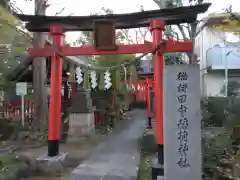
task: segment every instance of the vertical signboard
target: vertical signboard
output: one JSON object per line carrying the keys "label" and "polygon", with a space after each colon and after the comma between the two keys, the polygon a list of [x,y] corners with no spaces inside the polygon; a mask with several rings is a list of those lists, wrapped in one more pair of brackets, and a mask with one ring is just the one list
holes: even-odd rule
{"label": "vertical signboard", "polygon": [[185,180],[187,179],[202,180],[201,157],[201,129],[200,94],[200,75],[199,66],[195,65],[171,65],[169,66],[165,66],[164,79],[164,172],[165,180]]}

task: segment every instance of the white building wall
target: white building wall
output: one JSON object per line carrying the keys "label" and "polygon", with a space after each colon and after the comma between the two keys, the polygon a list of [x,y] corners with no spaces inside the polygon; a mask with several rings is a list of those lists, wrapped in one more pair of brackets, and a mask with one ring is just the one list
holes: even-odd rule
{"label": "white building wall", "polygon": [[221,89],[224,84],[224,75],[222,74],[215,74],[209,73],[205,75],[205,94],[208,96],[222,96],[224,95],[220,93],[220,91]]}
{"label": "white building wall", "polygon": [[[197,54],[199,58],[200,72],[200,79],[201,95],[204,96],[209,96],[212,94],[216,94],[216,89],[218,89],[218,87],[217,83],[220,82],[220,77],[216,76],[217,77],[208,75],[207,70],[207,52],[208,50],[216,45],[224,43],[225,35],[225,33],[223,32],[217,31],[212,28],[206,27],[201,30],[201,31],[196,37],[195,41],[195,45],[194,50],[196,54]],[[210,82],[213,81],[214,78],[216,81],[216,83],[214,83],[216,87],[213,87],[213,86],[209,88]],[[224,81],[224,77],[222,77]],[[209,81],[208,79],[209,77]]]}

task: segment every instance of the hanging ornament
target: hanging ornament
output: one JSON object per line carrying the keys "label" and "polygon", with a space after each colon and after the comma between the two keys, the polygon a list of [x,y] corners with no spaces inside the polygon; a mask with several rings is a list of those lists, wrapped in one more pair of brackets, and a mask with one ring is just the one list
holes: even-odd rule
{"label": "hanging ornament", "polygon": [[112,85],[110,76],[110,72],[108,71],[107,70],[104,74],[105,84],[105,89],[109,89]]}
{"label": "hanging ornament", "polygon": [[82,83],[83,79],[82,75],[82,71],[80,67],[77,67],[76,70],[76,75],[77,83],[80,84]]}
{"label": "hanging ornament", "polygon": [[95,71],[91,71],[90,74],[91,82],[91,86],[94,90],[97,86],[97,81],[96,72]]}
{"label": "hanging ornament", "polygon": [[104,74],[102,71],[100,74],[99,81],[98,86],[99,84],[99,90],[104,90],[105,88],[105,81]]}
{"label": "hanging ornament", "polygon": [[83,86],[85,90],[89,90],[90,88],[89,75],[89,74],[86,70],[84,73],[84,85]]}

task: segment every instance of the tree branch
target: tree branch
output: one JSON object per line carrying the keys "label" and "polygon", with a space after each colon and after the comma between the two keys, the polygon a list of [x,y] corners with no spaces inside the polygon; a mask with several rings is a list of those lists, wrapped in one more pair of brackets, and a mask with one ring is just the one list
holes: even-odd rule
{"label": "tree branch", "polygon": [[147,39],[146,38],[147,33],[149,32],[149,28],[144,28],[144,31],[143,33],[142,30],[143,28],[139,28],[138,30],[143,40]]}
{"label": "tree branch", "polygon": [[192,37],[192,31],[191,33],[192,29],[190,24],[189,23],[187,27],[186,27],[188,31],[189,35],[190,40]]}
{"label": "tree branch", "polygon": [[162,9],[166,7],[166,1],[164,0],[152,0],[160,7],[158,8]]}
{"label": "tree branch", "polygon": [[177,26],[179,30],[180,31],[182,36],[184,40],[185,41],[189,40],[189,39],[186,34],[182,25],[179,25]]}
{"label": "tree branch", "polygon": [[65,9],[65,7],[63,7],[60,11],[55,13],[55,16],[60,15]]}
{"label": "tree branch", "polygon": [[128,30],[126,29],[122,29],[121,31],[124,35],[124,36],[129,43],[131,43],[135,44],[135,42],[131,39],[133,38],[130,38],[128,34]]}

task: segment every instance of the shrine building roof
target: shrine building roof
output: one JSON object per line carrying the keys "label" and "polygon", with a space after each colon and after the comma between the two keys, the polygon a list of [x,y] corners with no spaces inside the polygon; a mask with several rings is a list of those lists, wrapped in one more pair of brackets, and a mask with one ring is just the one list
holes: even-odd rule
{"label": "shrine building roof", "polygon": [[[33,67],[32,69],[33,58],[29,56],[21,56],[23,57],[19,57],[22,59],[19,65],[17,66],[7,75],[7,79],[10,81],[21,82],[33,82]],[[51,62],[49,57],[43,59],[47,60],[46,61],[46,66],[48,74],[47,73],[47,78],[48,80],[50,78],[50,74]],[[63,77],[68,75],[67,74],[66,70],[63,69],[63,73],[62,71]]]}

